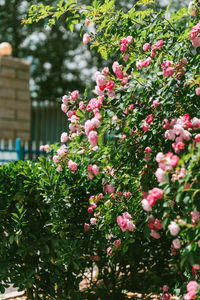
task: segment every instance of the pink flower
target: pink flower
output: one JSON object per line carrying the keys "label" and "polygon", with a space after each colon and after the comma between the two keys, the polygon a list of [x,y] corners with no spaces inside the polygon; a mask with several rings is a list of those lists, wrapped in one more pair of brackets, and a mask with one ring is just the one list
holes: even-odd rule
{"label": "pink flower", "polygon": [[92,172],[93,170],[94,175],[98,175],[99,173],[99,167],[97,165],[93,165],[92,168]]}
{"label": "pink flower", "polygon": [[68,109],[66,105],[63,103],[61,106],[61,110],[65,113],[67,113]]}
{"label": "pink flower", "polygon": [[148,131],[149,127],[146,123],[145,123],[142,128],[144,132],[147,131]]}
{"label": "pink flower", "polygon": [[173,245],[174,249],[180,249],[181,246],[180,241],[179,239],[174,239],[172,242],[172,247]]}
{"label": "pink flower", "polygon": [[162,221],[157,219],[155,219],[154,223],[154,227],[159,230],[162,229]]}
{"label": "pink flower", "polygon": [[170,129],[171,130],[167,130],[165,133],[165,137],[170,140],[175,140],[175,135],[174,131]]}
{"label": "pink flower", "polygon": [[146,118],[146,123],[151,123],[153,120],[153,116],[152,115],[148,115],[147,120]]}
{"label": "pink flower", "polygon": [[131,219],[131,215],[127,212],[126,212],[122,214],[122,217],[127,219]]}
{"label": "pink flower", "polygon": [[81,101],[79,103],[79,108],[80,110],[84,110],[84,103],[85,102]]}
{"label": "pink flower", "polygon": [[146,199],[143,199],[142,202],[142,206],[145,211],[148,211],[146,212],[152,211],[152,207],[151,207]]}
{"label": "pink flower", "polygon": [[56,172],[61,172],[63,169],[61,165],[58,165],[56,169],[58,171]]}
{"label": "pink flower", "polygon": [[92,214],[91,213],[93,212],[93,208],[91,207],[88,208],[88,213]]}
{"label": "pink flower", "polygon": [[160,238],[160,234],[156,231],[155,230],[151,230],[151,236],[155,238],[155,239],[159,239]]}
{"label": "pink flower", "polygon": [[89,142],[91,146],[96,146],[98,142],[98,136],[97,132],[92,130],[92,131],[89,132],[88,137]]}
{"label": "pink flower", "polygon": [[168,67],[167,69],[163,71],[163,76],[168,77],[173,75],[174,73],[174,68],[172,67]]}
{"label": "pink flower", "polygon": [[155,204],[156,200],[156,198],[151,194],[148,195],[146,200],[147,200],[150,206],[153,206]]}
{"label": "pink flower", "polygon": [[99,128],[100,126],[100,122],[96,117],[91,120],[91,124],[93,128]]}
{"label": "pink flower", "polygon": [[96,218],[91,218],[90,221],[91,225],[96,225]]}
{"label": "pink flower", "polygon": [[113,81],[109,81],[107,84],[107,88],[108,90],[112,90],[114,88],[115,84],[115,82]]}
{"label": "pink flower", "polygon": [[197,144],[198,143],[200,142],[200,134],[198,134],[195,136],[195,140]]}
{"label": "pink flower", "polygon": [[90,229],[90,225],[86,223],[84,225],[84,231],[86,231]]}
{"label": "pink flower", "polygon": [[162,189],[158,188],[153,188],[151,192],[151,195],[157,199],[161,199],[163,195],[163,191],[164,192]]}
{"label": "pink flower", "polygon": [[161,182],[159,183],[164,182],[166,181],[166,178],[165,171],[160,168],[158,168],[155,174],[157,178],[158,182]]}
{"label": "pink flower", "polygon": [[106,86],[106,79],[104,75],[98,75],[96,80],[97,84],[99,87],[103,87]]}
{"label": "pink flower", "polygon": [[149,43],[145,43],[143,46],[143,51],[148,51],[150,47],[150,44]]}
{"label": "pink flower", "polygon": [[77,169],[77,164],[71,160],[68,161],[68,166],[72,173],[74,173]]}
{"label": "pink flower", "polygon": [[184,143],[183,142],[179,142],[176,144],[176,148],[179,150],[180,150],[184,149]]}
{"label": "pink flower", "polygon": [[163,291],[166,292],[168,292],[168,288],[167,285],[164,285],[163,287]]}
{"label": "pink flower", "polygon": [[121,44],[120,46],[120,50],[121,52],[125,52],[127,49],[127,45],[125,44]]}
{"label": "pink flower", "polygon": [[84,24],[85,22],[85,26],[89,26],[89,20],[87,19],[86,18]]}
{"label": "pink flower", "polygon": [[64,95],[62,98],[63,105],[64,103],[67,107],[68,101],[69,99],[67,95]]}
{"label": "pink flower", "polygon": [[110,256],[112,253],[112,249],[113,248],[109,247],[107,249],[107,254]]}
{"label": "pink flower", "polygon": [[169,121],[166,119],[164,119],[162,123],[163,124],[163,128],[166,129],[167,129],[167,128],[169,125]]}
{"label": "pink flower", "polygon": [[199,221],[200,215],[200,213],[197,211],[193,211],[190,213],[192,217],[192,223],[194,224]]}
{"label": "pink flower", "polygon": [[151,148],[150,147],[146,147],[145,150],[146,153],[151,153]]}
{"label": "pink flower", "polygon": [[133,42],[133,37],[132,36],[128,36],[126,39],[129,44]]}
{"label": "pink flower", "polygon": [[83,36],[83,42],[85,45],[88,44],[88,43],[90,40],[89,34],[87,33],[86,32]]}
{"label": "pink flower", "polygon": [[130,56],[128,53],[125,53],[123,57],[123,60],[126,62]]}
{"label": "pink flower", "polygon": [[160,48],[163,44],[164,43],[163,40],[160,40],[156,42],[155,46],[158,48]]}
{"label": "pink flower", "polygon": [[53,158],[54,163],[57,164],[59,163],[59,156],[58,155],[54,155]]}
{"label": "pink flower", "polygon": [[179,157],[177,155],[173,155],[170,159],[169,161],[169,165],[174,167],[175,166],[177,165],[179,161]]}
{"label": "pink flower", "polygon": [[105,192],[111,194],[113,194],[115,189],[114,188],[112,184],[110,184],[108,185],[107,183],[106,187]]}
{"label": "pink flower", "polygon": [[94,176],[93,175],[91,172],[88,172],[88,176],[90,180],[92,180]]}
{"label": "pink flower", "polygon": [[157,100],[154,100],[152,106],[156,107],[155,108],[159,106],[159,99],[155,99]]}
{"label": "pink flower", "polygon": [[76,100],[78,98],[79,92],[80,91],[76,90],[71,93],[71,98],[72,100]]}
{"label": "pink flower", "polygon": [[168,224],[168,228],[169,230],[171,235],[174,236],[178,235],[178,234],[180,230],[179,226],[173,221],[171,221],[169,226]]}
{"label": "pink flower", "polygon": [[61,135],[61,142],[63,143],[67,142],[68,138],[68,134],[65,132],[64,131]]}

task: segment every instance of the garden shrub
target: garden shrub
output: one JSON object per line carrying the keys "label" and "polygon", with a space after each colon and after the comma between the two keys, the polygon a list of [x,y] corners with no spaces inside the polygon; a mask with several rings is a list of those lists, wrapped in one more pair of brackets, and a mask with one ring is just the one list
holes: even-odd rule
{"label": "garden shrub", "polygon": [[[96,2],[82,11],[81,21],[85,20],[82,30],[87,31],[86,26],[93,22],[96,29],[95,33],[85,32],[82,39],[85,45],[89,43],[100,52],[105,60],[113,59],[112,68],[105,67],[95,73],[95,97],[91,98],[86,89],[84,97],[80,96],[79,91],[68,92],[63,96],[61,109],[67,116],[69,123],[69,131],[61,134],[62,145],[57,151],[53,158],[59,176],[67,179],[63,184],[55,185],[55,190],[48,183],[53,167],[43,173],[44,183],[42,195],[50,205],[52,233],[61,232],[66,241],[72,245],[74,234],[77,234],[77,252],[81,249],[84,257],[83,269],[90,260],[95,260],[100,269],[98,279],[103,279],[109,295],[116,295],[116,287],[118,277],[121,296],[126,288],[143,289],[146,281],[150,290],[158,292],[163,289],[165,299],[169,299],[167,284],[170,288],[170,292],[177,294],[185,294],[184,299],[194,299],[199,296],[198,273],[200,268],[199,255],[200,248],[199,213],[199,164],[200,118],[199,104],[200,88],[199,62],[200,54],[199,50],[200,44],[199,2],[195,0],[189,8],[184,8],[169,16],[169,6],[166,12],[154,10],[153,1],[139,1],[126,13],[114,9],[114,1]],[[73,270],[75,279],[81,272],[81,262],[70,257],[68,248],[57,247],[60,264],[68,264],[71,260],[74,267],[78,263],[77,272]],[[37,15],[37,6],[33,6],[35,16],[30,15],[29,22],[48,16],[41,10]],[[52,13],[50,18],[59,18],[58,12]],[[94,257],[88,259],[88,253],[92,249]],[[75,3],[71,9],[78,13]],[[145,6],[146,10],[140,10],[141,3]],[[57,11],[65,4],[61,1]]]}

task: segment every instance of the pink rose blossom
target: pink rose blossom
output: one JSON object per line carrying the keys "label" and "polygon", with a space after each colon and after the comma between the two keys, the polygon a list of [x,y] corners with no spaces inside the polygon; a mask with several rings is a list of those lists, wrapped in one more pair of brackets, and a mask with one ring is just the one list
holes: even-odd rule
{"label": "pink rose blossom", "polygon": [[199,132],[196,136],[195,134],[195,139],[196,143],[200,143],[200,134]]}
{"label": "pink rose blossom", "polygon": [[146,118],[146,123],[151,123],[153,120],[153,116],[152,115],[148,115],[147,120]]}
{"label": "pink rose blossom", "polygon": [[113,243],[113,245],[117,248],[121,243],[121,241],[119,240],[115,240]]}
{"label": "pink rose blossom", "polygon": [[79,103],[79,108],[80,110],[84,110],[84,103],[85,102],[81,101]]}
{"label": "pink rose blossom", "polygon": [[71,93],[71,98],[72,100],[76,100],[78,98],[79,92],[80,91],[76,90]]}
{"label": "pink rose blossom", "polygon": [[174,239],[172,242],[172,247],[173,245],[174,249],[180,249],[181,246],[180,241],[179,239]]}
{"label": "pink rose blossom", "polygon": [[126,39],[129,44],[133,42],[133,37],[132,36],[128,36]]}
{"label": "pink rose blossom", "polygon": [[113,194],[115,189],[114,188],[112,184],[110,184],[108,185],[107,183],[106,187],[105,192],[111,194]]}
{"label": "pink rose blossom", "polygon": [[66,105],[63,103],[61,106],[61,110],[65,113],[67,113],[68,109]]}
{"label": "pink rose blossom", "polygon": [[164,191],[162,189],[158,188],[153,188],[151,192],[151,195],[157,199],[161,199],[163,195]]}
{"label": "pink rose blossom", "polygon": [[69,99],[67,95],[64,95],[62,98],[63,105],[64,103],[67,107],[68,104],[68,101]]}
{"label": "pink rose blossom", "polygon": [[86,18],[84,24],[85,22],[85,26],[89,26],[89,20],[87,19]]}
{"label": "pink rose blossom", "polygon": [[148,51],[150,47],[150,44],[149,43],[145,43],[143,46],[143,51]]}
{"label": "pink rose blossom", "polygon": [[154,227],[159,230],[163,229],[162,228],[162,221],[157,219],[155,219],[154,223]]}
{"label": "pink rose blossom", "polygon": [[88,208],[88,213],[91,213],[89,214],[93,213],[93,208],[91,207]]}
{"label": "pink rose blossom", "polygon": [[84,225],[84,231],[86,231],[90,229],[90,225],[86,223]]}
{"label": "pink rose blossom", "polygon": [[149,130],[149,126],[145,123],[142,128],[144,132]]}
{"label": "pink rose blossom", "polygon": [[83,42],[85,45],[88,44],[88,43],[90,40],[89,34],[87,33],[86,32],[83,36]]}
{"label": "pink rose blossom", "polygon": [[73,110],[72,112],[71,110],[67,112],[67,117],[70,118],[71,118],[73,114]]}
{"label": "pink rose blossom", "polygon": [[178,235],[179,231],[180,231],[180,227],[173,221],[171,221],[169,226],[168,224],[168,228],[169,230],[171,235],[174,236]]}
{"label": "pink rose blossom", "polygon": [[155,174],[158,181],[158,182],[162,183],[160,182],[165,182],[166,180],[166,178],[165,171],[164,171],[160,168],[158,168]]}
{"label": "pink rose blossom", "polygon": [[64,131],[61,135],[61,142],[63,143],[67,142],[68,138],[68,134],[65,132]]}
{"label": "pink rose blossom", "polygon": [[164,43],[163,40],[160,40],[156,42],[155,46],[158,48],[160,48],[163,44]]}
{"label": "pink rose blossom", "polygon": [[107,88],[108,90],[112,90],[114,88],[115,84],[115,82],[113,81],[109,81],[107,84]]}
{"label": "pink rose blossom", "polygon": [[96,225],[96,218],[91,218],[90,221],[91,225]]}
{"label": "pink rose blossom", "polygon": [[130,56],[128,53],[125,53],[123,57],[123,60],[126,62]]}
{"label": "pink rose blossom", "polygon": [[55,155],[54,154],[53,159],[54,163],[57,164],[59,163],[59,156]]}
{"label": "pink rose blossom", "polygon": [[63,169],[61,165],[58,165],[56,169],[58,171],[56,172],[61,172]]}
{"label": "pink rose blossom", "polygon": [[89,132],[88,137],[89,142],[92,147],[96,146],[98,142],[98,135],[96,131],[93,130]]}
{"label": "pink rose blossom", "polygon": [[71,160],[68,161],[68,166],[72,173],[74,173],[77,169],[77,164]]}
{"label": "pink rose blossom", "polygon": [[99,167],[97,165],[93,165],[92,168],[92,172],[93,170],[94,175],[98,175],[99,173]]}
{"label": "pink rose blossom", "polygon": [[152,207],[151,207],[146,199],[143,199],[142,202],[142,206],[145,211],[148,211],[146,212],[152,211]]}

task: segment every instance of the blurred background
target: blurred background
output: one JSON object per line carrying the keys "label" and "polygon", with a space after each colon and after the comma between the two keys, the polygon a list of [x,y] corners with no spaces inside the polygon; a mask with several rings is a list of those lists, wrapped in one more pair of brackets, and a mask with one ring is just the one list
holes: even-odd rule
{"label": "blurred background", "polygon": [[[50,143],[59,142],[61,132],[66,131],[67,127],[65,114],[60,111],[61,97],[69,91],[77,89],[83,92],[86,85],[90,86],[93,85],[93,75],[97,69],[102,67],[101,57],[94,52],[89,50],[82,42],[78,29],[76,27],[73,33],[68,30],[66,23],[66,16],[61,17],[54,27],[49,27],[45,26],[45,20],[25,26],[21,24],[22,18],[27,17],[30,5],[39,3],[41,1],[11,0],[0,0],[0,42],[8,42],[12,45],[13,51],[12,56],[16,58],[25,59],[31,63],[30,72],[30,104],[31,108],[30,127],[30,140],[37,141],[37,148],[40,143]],[[126,1],[120,0],[116,0],[116,6],[126,11],[136,2],[134,0]],[[188,4],[190,0],[172,0],[171,9],[175,11]],[[161,8],[169,4],[170,0],[157,0],[156,5]],[[42,0],[43,5],[55,5],[56,0]],[[85,5],[91,4],[90,0],[78,0],[79,3]]]}

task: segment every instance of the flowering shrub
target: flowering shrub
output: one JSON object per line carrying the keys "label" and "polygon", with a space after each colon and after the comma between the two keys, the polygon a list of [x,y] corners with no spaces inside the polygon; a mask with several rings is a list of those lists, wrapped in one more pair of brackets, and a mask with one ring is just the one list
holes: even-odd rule
{"label": "flowering shrub", "polygon": [[[199,9],[197,1],[190,3],[189,8],[184,8],[167,18],[165,12],[157,12],[152,7],[139,11],[138,6],[152,1],[139,1],[126,13],[114,9],[114,1],[106,1],[101,5],[98,1],[94,1],[94,7],[90,6],[83,13],[83,44],[88,44],[97,49],[105,60],[112,59],[111,66],[104,67],[94,74],[95,86],[90,96],[85,92],[84,97],[77,91],[68,92],[63,96],[61,108],[69,122],[69,131],[61,133],[61,143],[68,143],[59,147],[53,158],[58,172],[67,172],[72,188],[66,188],[76,204],[76,187],[81,185],[83,194],[88,196],[88,204],[85,208],[85,219],[81,232],[93,237],[94,245],[104,245],[102,256],[92,254],[92,259],[98,262],[106,255],[108,264],[115,265],[115,273],[128,274],[133,282],[141,271],[146,272],[143,278],[152,288],[168,284],[173,292],[180,290],[185,299],[194,299],[199,295],[198,282],[194,283],[192,272],[193,266],[199,266],[200,237],[199,224],[200,215],[199,199],[200,175],[199,171],[200,153],[200,125],[199,98],[200,92],[199,53]],[[96,34],[89,33],[87,26],[95,22]],[[100,232],[100,238],[104,237],[104,243],[95,239],[96,232]],[[99,278],[106,278],[105,268],[103,266]],[[59,214],[63,207],[58,207]],[[85,250],[82,255],[87,255]]]}

